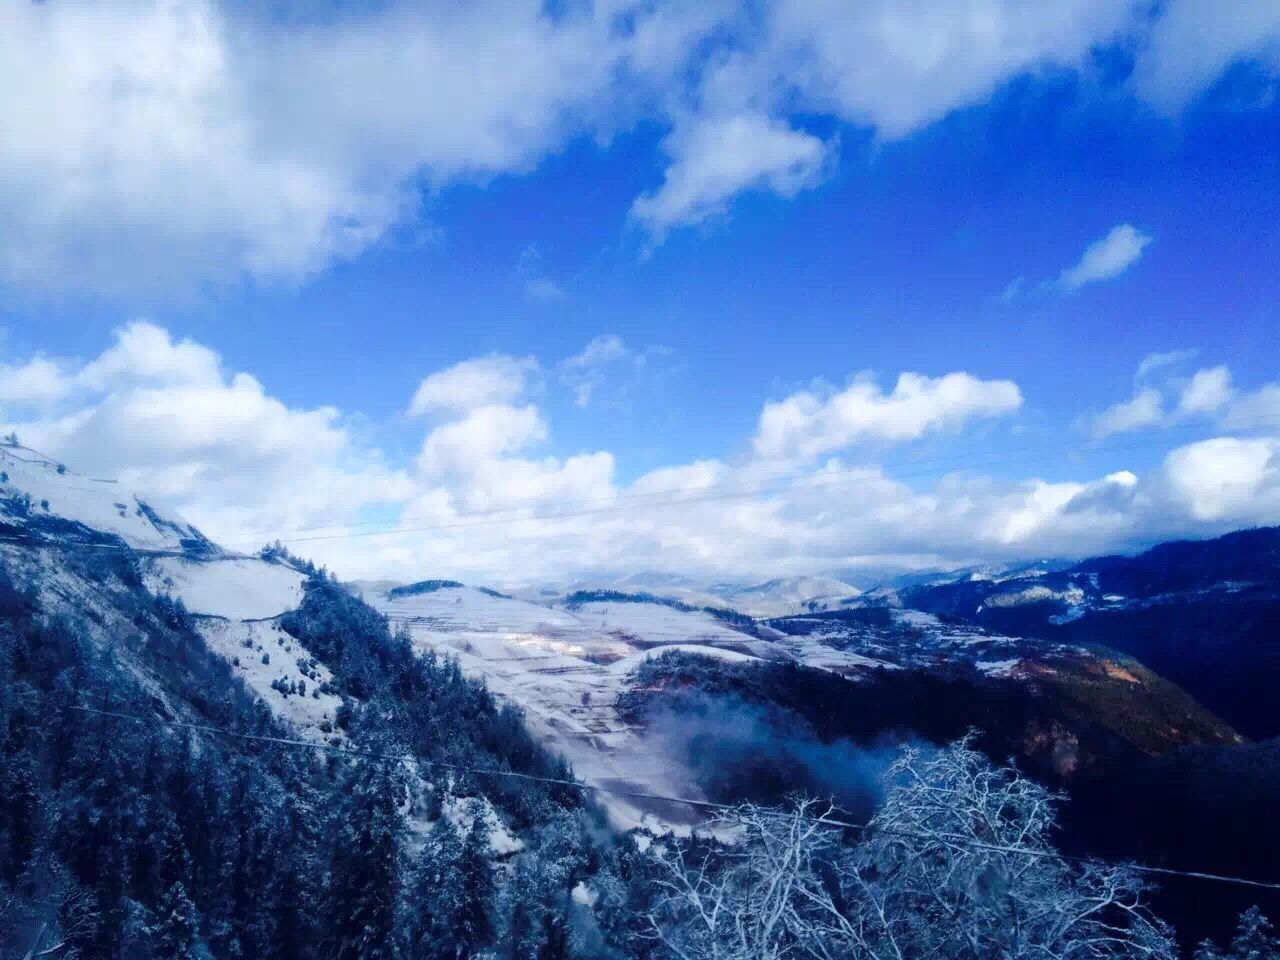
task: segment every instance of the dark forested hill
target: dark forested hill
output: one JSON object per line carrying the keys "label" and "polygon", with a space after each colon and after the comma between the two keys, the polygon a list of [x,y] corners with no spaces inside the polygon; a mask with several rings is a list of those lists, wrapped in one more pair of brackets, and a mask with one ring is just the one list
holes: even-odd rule
{"label": "dark forested hill", "polygon": [[1273,701],[1280,684],[1280,527],[1239,531],[1213,540],[1165,543],[1135,557],[1105,557],[1087,560],[1069,569],[1028,578],[967,581],[912,587],[900,595],[906,605],[994,631],[1061,642],[1097,644],[1128,653],[1182,687],[1247,736],[1263,738],[1280,735],[1280,714]]}

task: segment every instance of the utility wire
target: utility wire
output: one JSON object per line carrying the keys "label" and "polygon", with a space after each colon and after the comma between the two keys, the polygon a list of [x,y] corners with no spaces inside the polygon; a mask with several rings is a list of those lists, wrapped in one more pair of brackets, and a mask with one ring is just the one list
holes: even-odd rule
{"label": "utility wire", "polygon": [[[295,748],[323,750],[385,762],[403,763],[492,777],[505,777],[568,787],[584,792],[678,804],[704,809],[732,813],[737,809],[732,805],[600,786],[559,778],[544,777],[507,770],[474,767],[405,755],[384,754],[324,743],[243,733],[213,726],[138,716],[76,705],[72,710],[136,723],[182,728],[248,741],[262,742]],[[778,813],[779,817],[795,817],[831,828],[876,831],[889,835],[924,840],[942,840],[960,847],[1101,867],[1123,867],[1140,873],[1179,877],[1280,891],[1280,882],[1259,881],[1237,876],[1132,863],[1118,864],[1096,858],[1069,855],[1057,852],[988,843],[968,837],[948,834],[927,834],[868,823],[859,823],[822,816],[817,817],[796,813]]]}

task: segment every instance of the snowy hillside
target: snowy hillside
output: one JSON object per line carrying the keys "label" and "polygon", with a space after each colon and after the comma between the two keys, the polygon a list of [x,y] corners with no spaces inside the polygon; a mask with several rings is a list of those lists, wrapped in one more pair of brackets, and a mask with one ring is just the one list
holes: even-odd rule
{"label": "snowy hillside", "polygon": [[154,593],[166,593],[181,600],[189,612],[234,620],[260,620],[274,617],[297,608],[301,601],[305,577],[291,566],[245,557],[200,561],[177,557],[160,557],[147,562],[145,580]]}
{"label": "snowy hillside", "polygon": [[726,605],[749,615],[762,618],[786,616],[801,613],[839,609],[847,601],[857,597],[861,591],[848,583],[828,577],[791,577],[740,588],[729,588],[718,591],[724,599]]}
{"label": "snowy hillside", "polygon": [[[704,612],[689,613],[654,603],[588,603],[575,610],[547,607],[468,586],[433,586],[420,592],[390,591],[365,593],[365,600],[398,625],[408,629],[417,647],[457,657],[465,672],[484,678],[491,691],[524,709],[529,727],[538,739],[566,757],[579,777],[593,784],[634,792],[688,795],[691,786],[665,756],[619,718],[615,705],[633,667],[652,653],[675,646],[712,656],[742,660],[768,651],[768,643],[734,630]],[[664,823],[688,820],[689,811],[618,797],[602,797],[619,826],[638,825],[656,812]]]}
{"label": "snowy hillside", "polygon": [[765,618],[841,608],[860,595],[859,589],[844,581],[827,576],[800,576],[776,579],[754,584],[749,583],[703,581],[684,576],[651,572],[644,572],[613,578],[591,578],[560,585],[539,585],[515,589],[514,595],[536,602],[557,603],[578,592],[611,591],[632,594],[647,594],[697,607],[728,608],[753,617]]}
{"label": "snowy hillside", "polygon": [[0,544],[11,572],[18,574],[49,611],[87,617],[106,642],[122,627],[121,599],[68,561],[90,562],[134,555],[143,586],[153,596],[181,602],[191,619],[191,627],[248,687],[303,736],[330,739],[339,698],[326,690],[332,675],[279,629],[276,618],[300,605],[305,577],[288,565],[225,553],[179,516],[156,507],[110,480],[86,477],[25,447],[0,446]]}
{"label": "snowy hillside", "polygon": [[[673,649],[731,662],[789,661],[856,680],[884,671],[916,670],[947,671],[1012,683],[1033,683],[1052,673],[1101,675],[1116,686],[1138,688],[1140,680],[1090,650],[1074,644],[1052,644],[997,634],[973,626],[955,626],[920,611],[857,607],[776,618],[744,632],[704,611],[680,609],[667,603],[591,599],[554,608],[447,581],[427,581],[422,584],[364,593],[365,600],[410,633],[416,647],[458,657],[465,672],[484,678],[491,690],[521,707],[535,736],[571,761],[576,773],[588,783],[636,793],[701,796],[681,762],[665,751],[665,745],[626,721],[618,710],[619,698],[632,691],[632,672],[641,662]],[[691,810],[636,799],[608,796],[600,798],[620,826],[688,823]],[[804,590],[807,585],[779,585],[778,596],[788,588]]]}
{"label": "snowy hillside", "polygon": [[106,540],[118,538],[136,550],[210,553],[218,550],[196,529],[177,516],[156,508],[112,481],[83,476],[37,452],[21,446],[0,446],[0,535],[30,539]]}
{"label": "snowy hillside", "polygon": [[[725,662],[788,661],[859,681],[886,671],[956,671],[1005,683],[1031,683],[1062,672],[1103,676],[1112,684],[1139,686],[1140,678],[1077,643],[1034,641],[974,623],[958,625],[944,617],[900,607],[901,595],[862,596],[849,583],[825,577],[793,577],[752,585],[698,585],[683,578],[646,574],[614,582],[651,591],[596,590],[560,595],[558,604],[538,603],[442,579],[403,585],[374,581],[358,584],[365,601],[396,627],[407,630],[416,648],[456,658],[464,673],[484,680],[494,695],[521,708],[536,739],[567,759],[585,782],[635,794],[699,796],[690,776],[659,742],[624,719],[618,701],[634,689],[634,669],[664,651],[679,650]],[[136,585],[115,584],[113,591],[140,590],[166,605],[279,717],[305,738],[330,740],[341,735],[336,723],[340,700],[332,672],[281,626],[307,601],[306,577],[287,555],[240,556],[223,552],[177,516],[161,512],[109,482],[83,477],[24,448],[0,448],[0,521],[9,543],[0,545],[10,567],[38,592],[45,610],[76,612],[104,642],[129,621],[129,598],[118,592],[109,597],[94,574],[71,561],[101,555],[122,558]],[[991,609],[1013,609],[1052,600],[1071,608],[1081,597],[1058,589],[1052,577],[994,582],[965,581]],[[612,794],[603,800],[617,825],[690,823],[696,816],[691,808]],[[1077,574],[1077,579],[1096,592],[1096,574]]]}

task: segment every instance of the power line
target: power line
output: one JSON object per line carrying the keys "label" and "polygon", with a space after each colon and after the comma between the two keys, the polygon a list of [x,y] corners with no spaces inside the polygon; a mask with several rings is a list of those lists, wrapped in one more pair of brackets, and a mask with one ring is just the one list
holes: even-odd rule
{"label": "power line", "polygon": [[[606,787],[560,778],[544,777],[507,770],[473,767],[406,755],[384,754],[331,744],[243,733],[213,726],[139,716],[75,705],[72,710],[136,723],[183,728],[220,735],[240,740],[264,742],[288,747],[330,751],[384,762],[403,763],[492,777],[505,777],[567,787],[585,792],[685,805],[697,808],[732,813],[738,809],[730,804]],[[1099,867],[1120,867],[1147,874],[1179,877],[1280,891],[1280,882],[1259,881],[1236,876],[1134,863],[1118,864],[1095,858],[989,843],[969,837],[947,834],[927,834],[902,829],[795,813],[778,813],[779,817],[798,818],[830,828],[877,831],[885,834],[923,840],[940,840],[968,848]]]}

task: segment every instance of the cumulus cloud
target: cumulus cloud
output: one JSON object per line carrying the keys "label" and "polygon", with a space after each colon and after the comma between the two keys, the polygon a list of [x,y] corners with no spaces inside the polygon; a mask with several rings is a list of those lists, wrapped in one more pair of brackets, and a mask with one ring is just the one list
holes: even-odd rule
{"label": "cumulus cloud", "polygon": [[73,386],[71,378],[66,375],[58,363],[43,357],[37,357],[21,364],[0,366],[0,403],[19,405],[39,405],[51,403],[64,398]]}
{"label": "cumulus cloud", "polygon": [[[251,278],[298,280],[340,258],[354,256],[418,215],[420,188],[525,171],[576,133],[613,123],[613,78],[630,63],[631,45],[649,17],[625,3],[551,11],[531,0],[494,0],[461,8],[401,3],[364,6],[316,18],[272,19],[208,0],[136,0],[111,6],[73,0],[58,4],[8,3],[0,13],[0,80],[8,92],[0,109],[0,213],[6,225],[0,279],[24,290],[122,295]],[[670,63],[647,62],[635,82],[654,84],[683,61],[678,31],[668,31]]]}
{"label": "cumulus cloud", "polygon": [[1178,405],[1179,411],[1186,414],[1211,414],[1223,408],[1232,399],[1234,392],[1230,370],[1224,365],[1197,371],[1182,390]]}
{"label": "cumulus cloud", "polygon": [[1056,284],[1064,292],[1073,292],[1086,285],[1112,279],[1125,272],[1139,260],[1145,249],[1152,241],[1151,237],[1129,224],[1121,224],[1114,227],[1103,237],[1088,246],[1078,262],[1061,273]]}
{"label": "cumulus cloud", "polygon": [[1241,523],[1254,522],[1274,522],[1280,505],[1280,464],[1277,460],[1280,444],[1274,438],[1251,438],[1218,437],[1188,445],[1171,452],[1164,461],[1164,474],[1176,500],[1185,506],[1195,519],[1204,521],[1231,520]]}
{"label": "cumulus cloud", "polygon": [[1160,424],[1164,420],[1163,400],[1159,390],[1152,388],[1146,388],[1137,392],[1131,399],[1115,404],[1094,417],[1092,428],[1093,435],[1099,439]]}
{"label": "cumulus cloud", "polygon": [[1136,88],[1150,101],[1168,110],[1177,110],[1217,79],[1234,63],[1248,60],[1271,70],[1280,69],[1280,7],[1270,3],[1256,3],[1249,0],[1180,0],[1169,4],[1153,24],[1146,48],[1135,66]]}
{"label": "cumulus cloud", "polygon": [[819,181],[833,146],[810,134],[795,130],[778,120],[756,113],[744,113],[724,117],[700,118],[677,128],[664,146],[672,161],[659,190],[636,199],[631,214],[657,237],[673,226],[697,224],[723,211],[728,200],[747,189],[765,189],[787,197]]}
{"label": "cumulus cloud", "polygon": [[1226,430],[1248,430],[1280,427],[1280,383],[1268,383],[1253,391],[1237,389],[1227,365],[1201,368],[1188,377],[1179,372],[1194,350],[1152,355],[1142,361],[1135,376],[1136,388],[1132,398],[1109,407],[1088,420],[1089,430],[1099,439],[1117,434],[1151,428],[1163,428],[1208,422]]}
{"label": "cumulus cloud", "polygon": [[[131,0],[113,5],[67,0],[57,3],[10,3],[0,8],[0,143],[1,284],[29,295],[163,296],[241,280],[295,282],[384,241],[402,227],[422,228],[422,193],[505,174],[523,175],[579,137],[608,138],[643,121],[665,130],[666,168],[632,206],[632,218],[659,240],[666,230],[715,217],[742,191],[765,190],[788,196],[819,183],[838,149],[838,135],[818,136],[796,123],[799,115],[851,125],[883,139],[904,138],[957,108],[980,103],[1012,78],[1049,69],[1087,69],[1090,51],[1121,36],[1137,35],[1136,91],[1174,109],[1242,58],[1277,67],[1277,15],[1270,4],[1179,0],[1151,13],[1147,4],[1098,0],[1029,4],[1013,0],[948,0],[931,4],[782,0],[756,5],[630,1],[550,5],[531,0],[490,0],[468,5],[356,4],[323,14],[272,18],[256,7],[203,0]],[[1120,234],[1063,278],[1068,287],[1113,275],[1141,252],[1140,233]],[[527,284],[531,297],[554,297],[559,285],[543,276]]]}
{"label": "cumulus cloud", "polygon": [[418,460],[419,469],[428,474],[471,472],[477,463],[489,461],[508,453],[516,452],[547,438],[547,429],[536,407],[532,405],[521,407],[494,404],[471,409],[463,418],[438,426],[427,436]]}
{"label": "cumulus cloud", "polygon": [[[23,410],[32,397],[0,396],[6,431],[15,429],[24,442],[97,475],[119,478],[125,486],[167,498],[214,535],[236,541],[248,532],[346,521],[363,505],[396,501],[408,492],[404,474],[386,466],[377,450],[357,444],[334,407],[292,408],[269,394],[258,380],[246,372],[227,372],[215,351],[189,340],[174,340],[167,331],[143,321],[119,329],[111,346],[88,363],[66,365],[58,374],[58,388],[42,397],[53,409]],[[34,360],[19,370],[43,369]]]}
{"label": "cumulus cloud", "polygon": [[[1066,479],[999,479],[960,471],[904,482],[866,453],[843,451],[863,438],[903,441],[1017,410],[1022,398],[1015,384],[958,373],[936,378],[904,373],[889,391],[864,378],[842,391],[813,389],[764,406],[756,439],[762,448],[742,460],[701,459],[669,463],[625,480],[610,449],[556,451],[552,425],[527,381],[516,375],[500,390],[441,390],[427,420],[398,420],[402,429],[422,430],[417,455],[389,464],[334,407],[286,405],[249,371],[230,371],[215,350],[141,321],[124,327],[100,354],[86,360],[9,357],[0,374],[0,430],[16,429],[24,441],[92,474],[120,477],[123,489],[161,495],[218,540],[245,549],[277,535],[346,576],[455,577],[481,582],[513,582],[652,569],[725,576],[775,576],[874,565],[1011,559],[1033,555],[1077,555],[1124,548],[1164,536],[1219,532],[1240,524],[1280,522],[1280,442],[1274,434],[1218,436],[1177,447],[1149,472],[1122,468]],[[367,522],[370,510],[387,523],[376,535],[310,541],[308,529]],[[1235,392],[1212,416],[1221,418],[1247,398],[1260,404],[1280,399],[1280,391]],[[1208,376],[1169,387],[1168,397],[1213,397]],[[595,353],[615,353],[605,340]]]}
{"label": "cumulus cloud", "polygon": [[773,458],[796,456],[809,457],[838,450],[864,439],[899,441],[915,439],[932,430],[961,425],[970,419],[1001,416],[1019,409],[1023,400],[1017,384],[1007,380],[981,380],[967,373],[954,372],[935,379],[915,373],[901,373],[892,391],[886,394],[872,378],[860,377],[842,391],[825,394],[806,389],[764,406],[753,445],[758,456]]}
{"label": "cumulus cloud", "polygon": [[1280,383],[1271,383],[1251,392],[1236,394],[1223,415],[1222,424],[1226,429],[1237,430],[1256,428],[1264,428],[1275,429],[1280,428]]}
{"label": "cumulus cloud", "polygon": [[481,406],[507,403],[523,394],[531,378],[537,375],[539,363],[532,357],[519,358],[500,354],[493,354],[485,357],[462,361],[446,369],[432,373],[421,382],[409,404],[409,414],[413,416],[443,412],[465,412]]}

